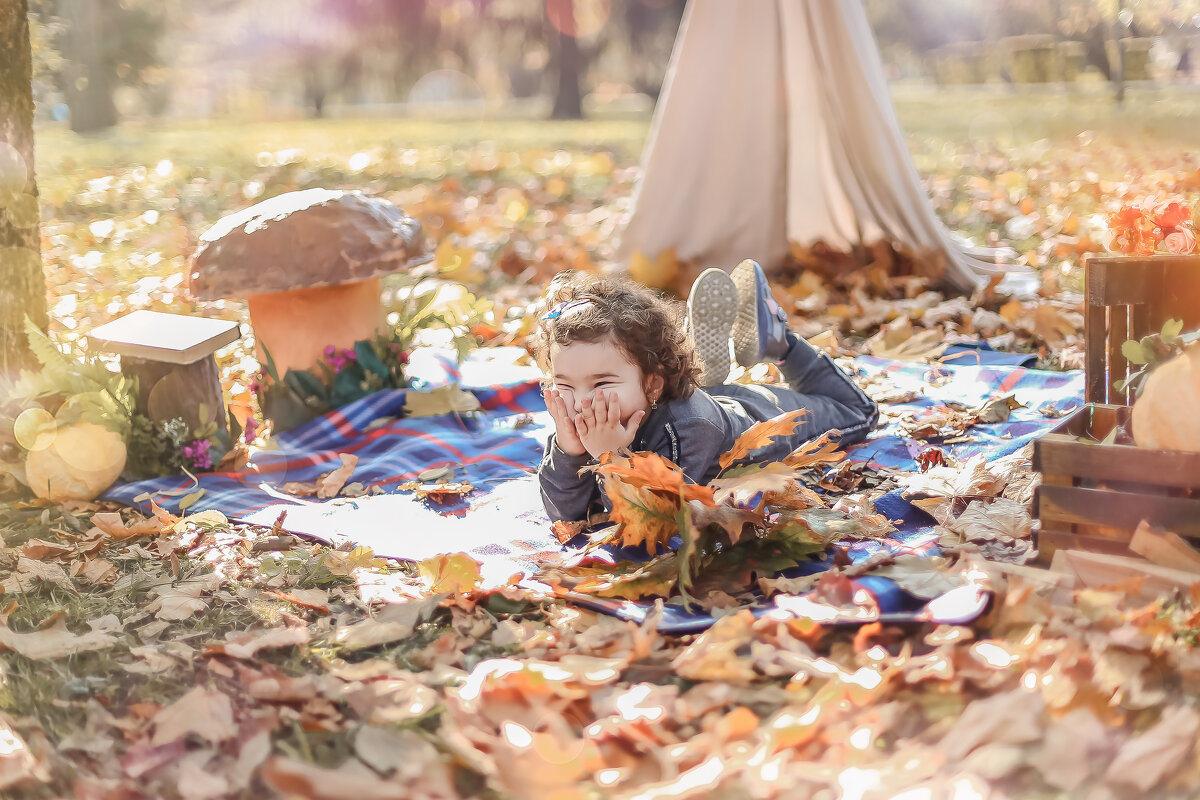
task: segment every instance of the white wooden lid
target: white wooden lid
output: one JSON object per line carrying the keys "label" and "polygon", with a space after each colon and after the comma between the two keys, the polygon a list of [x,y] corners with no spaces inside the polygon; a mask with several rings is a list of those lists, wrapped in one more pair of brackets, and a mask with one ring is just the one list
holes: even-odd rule
{"label": "white wooden lid", "polygon": [[175,364],[189,364],[238,339],[240,335],[238,323],[234,321],[212,319],[145,310],[139,310],[93,329],[88,335],[90,347],[104,352]]}

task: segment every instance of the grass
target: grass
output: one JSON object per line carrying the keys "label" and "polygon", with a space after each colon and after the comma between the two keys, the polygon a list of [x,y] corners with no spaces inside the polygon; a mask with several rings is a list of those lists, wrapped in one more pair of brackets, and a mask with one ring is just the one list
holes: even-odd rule
{"label": "grass", "polygon": [[[299,148],[309,152],[351,154],[376,148],[445,146],[453,148],[491,141],[498,150],[550,149],[604,146],[635,161],[650,131],[650,117],[641,115],[600,117],[581,121],[555,121],[525,117],[337,119],[161,121],[125,125],[94,136],[78,136],[59,123],[37,130],[38,173],[41,181],[95,168],[153,165],[163,158],[183,163],[216,165],[231,154],[254,156],[257,152]],[[1045,140],[1053,145],[1074,142],[1079,134],[1090,130],[1099,142],[1140,147],[1159,146],[1188,150],[1197,148],[1196,130],[1200,123],[1198,93],[1185,87],[1159,89],[1131,88],[1123,105],[1118,105],[1106,86],[1086,86],[1070,92],[1004,87],[934,89],[930,87],[897,85],[892,88],[893,103],[909,141],[970,147],[982,140],[1017,148]]]}

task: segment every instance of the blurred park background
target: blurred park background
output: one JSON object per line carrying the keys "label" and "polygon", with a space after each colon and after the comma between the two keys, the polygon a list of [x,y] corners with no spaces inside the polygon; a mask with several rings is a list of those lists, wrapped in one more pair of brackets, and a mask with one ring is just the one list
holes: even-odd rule
{"label": "blurred park background", "polygon": [[[685,4],[680,0],[111,0],[31,0],[38,179],[52,334],[72,350],[91,327],[135,308],[195,311],[186,293],[186,262],[200,234],[223,215],[285,191],[314,187],[360,189],[387,197],[421,221],[443,275],[504,306],[560,269],[615,264],[613,246],[636,184],[639,160]],[[980,243],[1012,245],[1023,263],[1054,274],[1054,284],[1073,285],[1082,255],[1099,250],[1105,214],[1135,195],[1195,198],[1200,182],[1196,132],[1200,124],[1200,0],[865,0],[911,152],[937,211],[951,228]],[[654,284],[670,264],[626,264]],[[234,301],[206,306],[205,313],[235,317],[244,310]]]}

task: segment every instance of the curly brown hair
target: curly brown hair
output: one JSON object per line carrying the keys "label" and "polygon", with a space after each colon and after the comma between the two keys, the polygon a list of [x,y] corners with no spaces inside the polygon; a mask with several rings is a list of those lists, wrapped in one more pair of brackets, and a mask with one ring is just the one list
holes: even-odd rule
{"label": "curly brown hair", "polygon": [[537,328],[531,338],[533,355],[545,373],[550,373],[550,350],[552,345],[564,346],[576,342],[596,342],[610,337],[616,345],[641,371],[645,379],[660,376],[664,383],[660,401],[689,397],[697,386],[701,369],[690,337],[684,332],[682,304],[673,302],[645,287],[626,279],[565,271],[554,278],[547,289]]}

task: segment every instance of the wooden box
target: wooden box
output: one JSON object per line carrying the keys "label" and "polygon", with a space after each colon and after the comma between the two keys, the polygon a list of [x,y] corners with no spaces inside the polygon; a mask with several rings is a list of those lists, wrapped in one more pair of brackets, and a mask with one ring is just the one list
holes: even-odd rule
{"label": "wooden box", "polygon": [[1042,472],[1043,480],[1034,495],[1034,516],[1042,522],[1038,538],[1039,560],[1049,563],[1055,550],[1066,549],[1130,555],[1129,542],[1142,519],[1189,539],[1200,539],[1200,453],[1150,450],[1127,444],[1103,443],[1120,424],[1127,427],[1132,408],[1125,406],[1088,403],[1047,435],[1034,442],[1033,467]]}
{"label": "wooden box", "polygon": [[1087,260],[1085,268],[1086,401],[1092,403],[1129,404],[1125,395],[1114,390],[1113,384],[1133,372],[1121,351],[1123,342],[1160,331],[1167,319],[1182,319],[1185,331],[1200,327],[1200,256],[1177,256],[1155,255],[1142,257],[1126,256],[1097,257]]}

